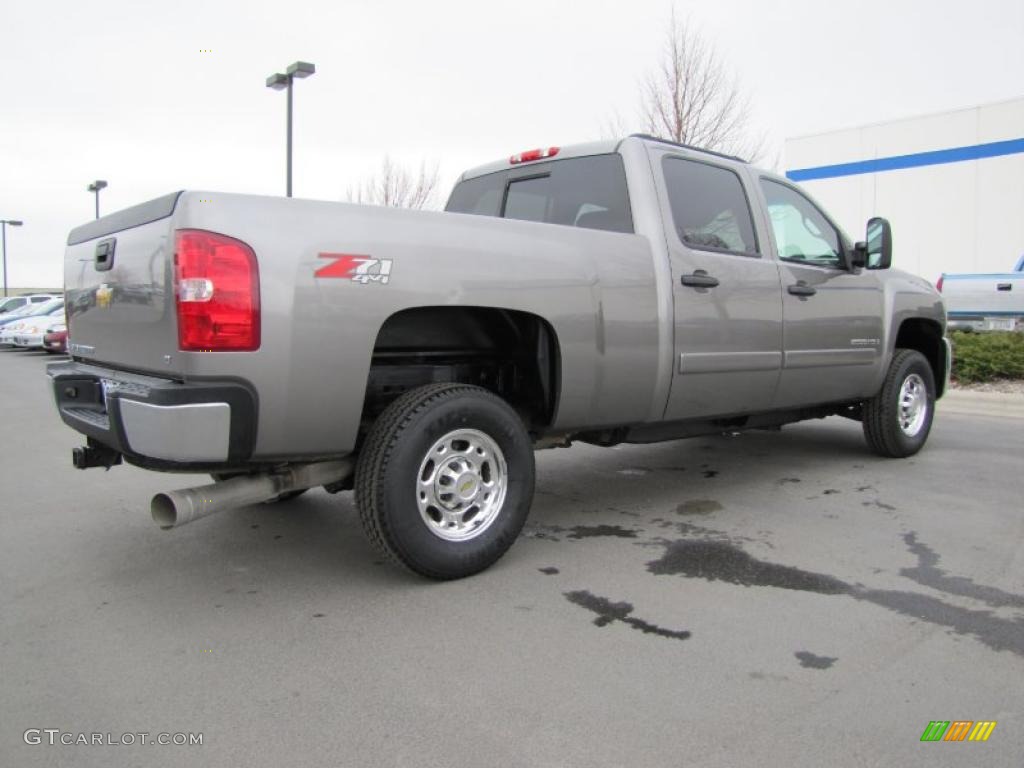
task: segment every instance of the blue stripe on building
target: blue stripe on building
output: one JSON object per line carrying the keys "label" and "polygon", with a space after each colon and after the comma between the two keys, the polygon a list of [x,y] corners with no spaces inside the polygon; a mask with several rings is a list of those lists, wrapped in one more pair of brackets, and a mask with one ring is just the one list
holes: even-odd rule
{"label": "blue stripe on building", "polygon": [[1024,138],[903,155],[810,168],[791,170],[786,172],[786,177],[796,182],[864,174],[976,160],[1020,153],[1024,153]]}
{"label": "blue stripe on building", "polygon": [[947,317],[968,318],[995,317],[1017,317],[1021,316],[1021,311],[1001,311],[978,310],[974,311],[947,311]]}
{"label": "blue stripe on building", "polygon": [[945,280],[988,280],[992,281],[1017,279],[1022,278],[1021,271],[1010,273],[987,273],[965,274],[955,274],[945,275]]}

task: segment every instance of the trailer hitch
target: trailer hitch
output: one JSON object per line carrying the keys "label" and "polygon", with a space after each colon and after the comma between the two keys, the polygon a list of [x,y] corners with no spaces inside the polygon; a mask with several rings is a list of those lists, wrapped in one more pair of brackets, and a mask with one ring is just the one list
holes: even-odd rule
{"label": "trailer hitch", "polygon": [[86,469],[96,467],[104,467],[108,472],[111,467],[122,463],[122,456],[120,452],[89,439],[89,445],[81,447],[77,447],[72,450],[72,461],[75,468],[80,469]]}

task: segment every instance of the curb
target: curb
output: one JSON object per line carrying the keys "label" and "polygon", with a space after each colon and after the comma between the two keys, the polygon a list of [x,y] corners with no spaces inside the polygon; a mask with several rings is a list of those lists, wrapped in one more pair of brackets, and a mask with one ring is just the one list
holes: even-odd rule
{"label": "curb", "polygon": [[937,413],[1002,418],[1024,419],[1024,397],[1018,394],[979,392],[951,389],[937,402]]}

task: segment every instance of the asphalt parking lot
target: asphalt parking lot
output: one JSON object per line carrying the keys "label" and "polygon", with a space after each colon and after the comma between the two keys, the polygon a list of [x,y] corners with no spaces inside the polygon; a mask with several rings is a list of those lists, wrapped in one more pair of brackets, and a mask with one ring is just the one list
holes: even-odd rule
{"label": "asphalt parking lot", "polygon": [[[942,411],[925,450],[912,460],[884,460],[867,453],[858,424],[836,418],[768,432],[612,449],[584,446],[538,453],[538,495],[524,536],[496,567],[472,579],[436,585],[383,564],[361,536],[350,494],[309,493],[292,503],[227,512],[166,533],[152,525],[147,506],[154,492],[205,482],[203,477],[160,475],[125,466],[82,472],[71,468],[70,450],[82,441],[55,416],[43,371],[48,358],[41,353],[0,350],[0,421],[5,439],[2,463],[0,765],[478,766],[1019,766],[1024,749],[1024,496],[1022,419]],[[27,729],[59,729],[61,734],[202,733],[203,745],[53,745],[24,743]],[[921,734],[931,720],[997,721],[988,742],[921,743]]]}

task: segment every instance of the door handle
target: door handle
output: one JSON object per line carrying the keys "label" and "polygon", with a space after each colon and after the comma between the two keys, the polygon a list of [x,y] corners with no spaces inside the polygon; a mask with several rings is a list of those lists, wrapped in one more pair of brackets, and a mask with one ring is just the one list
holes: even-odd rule
{"label": "door handle", "polygon": [[96,271],[107,271],[112,268],[115,254],[116,238],[109,238],[99,242],[96,247],[94,255],[94,264]]}
{"label": "door handle", "polygon": [[697,269],[694,273],[682,275],[681,280],[682,285],[697,288],[711,288],[719,285],[719,281],[716,277],[711,276],[704,270]]}
{"label": "door handle", "polygon": [[997,291],[1012,291],[1012,283],[997,283]]}
{"label": "door handle", "polygon": [[798,283],[789,285],[787,289],[790,294],[797,296],[804,297],[813,296],[817,292],[815,288],[800,280]]}

